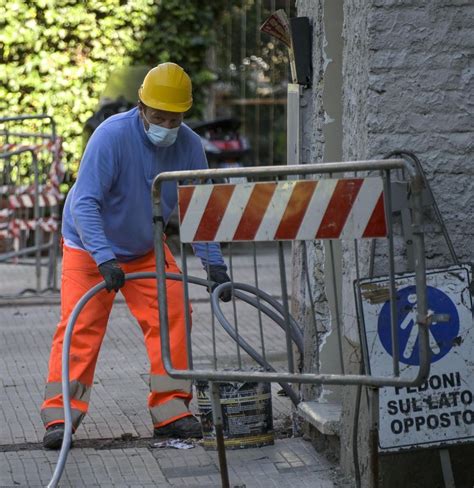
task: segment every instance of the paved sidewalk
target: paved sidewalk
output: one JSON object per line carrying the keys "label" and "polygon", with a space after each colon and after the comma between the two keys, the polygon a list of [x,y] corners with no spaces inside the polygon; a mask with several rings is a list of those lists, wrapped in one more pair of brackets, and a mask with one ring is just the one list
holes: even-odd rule
{"label": "paved sidewalk", "polygon": [[[146,406],[148,365],[141,331],[121,299],[114,306],[98,364],[89,412],[77,433],[60,486],[79,487],[180,487],[220,487],[220,478],[216,453],[204,450],[199,444],[188,450],[153,448],[152,427]],[[40,487],[48,483],[57,459],[57,453],[44,451],[41,446],[43,431],[39,415],[51,339],[59,314],[58,304],[0,306],[0,487]],[[274,446],[233,451],[227,450],[232,487],[325,487],[346,486],[337,478],[337,468],[315,452],[311,444],[300,438],[287,438],[291,431],[291,404],[289,399],[276,395],[280,385],[273,385],[273,411],[278,439]],[[195,367],[208,367],[212,362],[212,334],[210,309],[204,289],[193,294],[193,344]],[[278,368],[285,368],[285,336],[279,327],[265,322],[264,327],[267,359]],[[34,268],[1,265],[0,270],[0,292],[4,294],[26,287],[34,274]],[[235,367],[237,363],[236,344],[216,325],[215,333],[219,367]],[[238,312],[240,332],[254,346],[259,340],[258,319],[255,311],[242,307]],[[259,268],[263,289],[275,294],[274,263],[276,257],[270,254]],[[236,257],[236,281],[249,281],[254,266],[250,257],[244,255]],[[205,275],[194,260],[189,273],[198,276]],[[241,359],[244,366],[252,363],[244,352]],[[225,310],[232,313],[231,304]],[[194,403],[191,409],[198,411]]]}

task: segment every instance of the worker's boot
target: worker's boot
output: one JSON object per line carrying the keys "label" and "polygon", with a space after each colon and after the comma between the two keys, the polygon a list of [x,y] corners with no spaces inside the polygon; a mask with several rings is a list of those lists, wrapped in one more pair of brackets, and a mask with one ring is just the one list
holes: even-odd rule
{"label": "worker's boot", "polygon": [[62,443],[64,435],[65,428],[63,423],[60,423],[49,426],[47,429],[43,438],[43,448],[48,449],[57,450],[61,448]]}
{"label": "worker's boot", "polygon": [[200,423],[193,415],[189,415],[159,428],[154,428],[154,437],[169,437],[185,439],[188,438],[202,438],[202,432]]}

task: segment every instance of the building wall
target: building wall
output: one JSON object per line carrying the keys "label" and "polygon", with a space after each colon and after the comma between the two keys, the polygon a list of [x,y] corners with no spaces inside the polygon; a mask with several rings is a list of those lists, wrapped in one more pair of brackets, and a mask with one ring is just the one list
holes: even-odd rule
{"label": "building wall", "polygon": [[[381,158],[390,151],[401,149],[412,151],[420,158],[459,258],[465,262],[474,262],[473,234],[474,230],[474,116],[474,4],[468,0],[344,0],[342,116],[342,152],[344,160]],[[316,82],[305,96],[302,151],[322,159],[325,142],[322,129],[326,115],[322,93],[326,79],[327,65],[324,61],[324,45],[326,38],[322,26],[326,12],[323,1],[301,0],[297,3],[298,15],[310,16],[314,30],[313,47],[319,53]],[[354,306],[352,283],[355,276],[354,245],[350,243],[342,246],[341,268],[343,273],[341,299],[346,342],[346,369],[352,373],[358,370],[358,340],[357,325],[352,311]],[[341,435],[341,464],[348,473],[352,466],[351,428],[354,405],[354,389],[346,388],[343,402],[343,427]],[[449,253],[439,230],[434,229],[427,237],[427,267],[449,264]],[[367,427],[366,411],[363,406],[359,442],[364,486],[368,486]],[[362,275],[367,275],[368,251],[366,243],[358,247]],[[324,274],[324,254],[316,254],[313,265],[319,274]],[[402,470],[409,478],[412,466],[416,472],[416,462],[407,458]],[[439,476],[439,460],[430,460],[437,465],[433,476]],[[385,486],[390,486],[387,476],[391,469],[385,467]],[[399,467],[399,459],[391,465]],[[330,320],[329,329],[335,326]]]}
{"label": "building wall", "polygon": [[[343,90],[343,153],[345,159],[379,158],[396,149],[412,151],[420,158],[459,258],[468,262],[474,261],[473,233],[474,229],[474,163],[473,158],[474,136],[474,64],[474,4],[468,1],[376,0],[350,0],[345,2]],[[400,486],[427,486],[440,480],[439,459],[434,451],[403,456],[392,456],[380,462],[383,487]],[[344,425],[341,442],[341,461],[347,472],[352,468],[351,430],[354,401],[353,392],[347,391],[344,400]],[[447,247],[438,230],[427,235],[427,268],[448,264],[450,259]],[[343,248],[343,303],[350,310],[353,299],[352,285],[354,256],[353,247],[346,244]],[[367,478],[367,440],[362,432],[359,442],[363,477]],[[345,321],[346,336],[357,342],[356,323],[348,316]],[[367,271],[368,246],[360,245],[359,250],[362,274]],[[467,460],[473,453],[466,448],[460,448],[456,457]],[[459,483],[466,475],[466,467],[459,466],[455,474]],[[367,411],[362,408],[361,426],[365,426]],[[420,472],[418,468],[421,460],[429,469]]]}
{"label": "building wall", "polygon": [[[368,82],[366,86],[367,155],[375,157],[397,148],[409,149],[417,154],[421,159],[457,252],[462,260],[474,261],[474,249],[471,243],[474,232],[474,163],[473,159],[474,139],[474,3],[467,1],[438,0],[428,1],[414,0],[401,2],[376,0],[370,5],[367,22],[368,50]],[[429,259],[439,263],[446,250],[436,238],[428,247]],[[354,61],[346,59],[346,70],[352,72]],[[346,2],[349,9],[352,2]]]}

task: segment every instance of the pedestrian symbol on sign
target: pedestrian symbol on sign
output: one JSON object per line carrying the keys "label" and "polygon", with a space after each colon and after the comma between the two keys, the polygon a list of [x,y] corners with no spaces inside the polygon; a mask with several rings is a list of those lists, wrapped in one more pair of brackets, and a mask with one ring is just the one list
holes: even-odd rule
{"label": "pedestrian symbol on sign", "polygon": [[[448,322],[438,323],[434,322],[430,325],[429,334],[429,343],[432,355],[432,363],[438,361],[448,353],[455,343],[459,332],[459,316],[455,305],[448,295],[435,287],[427,286],[427,294],[428,310],[434,314],[446,314],[450,317]],[[410,365],[419,365],[418,328],[416,324],[416,286],[408,286],[399,290],[397,294],[397,308],[399,347],[399,354],[400,362]],[[382,307],[378,321],[378,335],[385,350],[391,355],[392,351],[392,345],[390,325],[390,304],[388,300]]]}

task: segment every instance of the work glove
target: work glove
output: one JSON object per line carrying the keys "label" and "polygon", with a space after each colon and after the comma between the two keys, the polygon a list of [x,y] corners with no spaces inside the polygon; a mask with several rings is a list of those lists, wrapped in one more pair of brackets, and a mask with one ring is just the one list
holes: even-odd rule
{"label": "work glove", "polygon": [[[222,265],[209,265],[207,269],[208,271],[208,280],[214,282],[212,286],[211,291],[212,291],[219,285],[231,281],[226,271],[226,266]],[[220,296],[220,299],[225,302],[231,301],[231,288],[227,288]]]}
{"label": "work glove", "polygon": [[106,288],[108,292],[115,290],[117,293],[119,289],[124,286],[125,282],[125,275],[119,264],[116,259],[112,259],[99,265],[98,268],[101,274],[104,278],[106,284]]}

